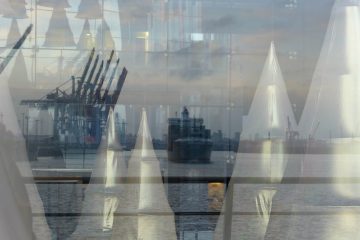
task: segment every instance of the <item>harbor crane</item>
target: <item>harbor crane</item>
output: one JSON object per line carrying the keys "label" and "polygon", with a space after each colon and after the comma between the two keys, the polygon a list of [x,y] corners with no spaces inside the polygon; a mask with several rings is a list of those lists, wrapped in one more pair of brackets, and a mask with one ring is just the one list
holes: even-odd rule
{"label": "harbor crane", "polygon": [[[124,66],[119,77],[115,77],[119,67],[119,59],[113,64],[112,60],[116,51],[112,50],[108,59],[101,59],[100,54],[96,54],[94,47],[90,52],[82,73],[80,77],[71,76],[69,80],[57,87],[40,99],[20,101],[22,105],[26,105],[30,108],[45,109],[52,109],[54,118],[53,133],[50,137],[59,144],[64,143],[70,144],[73,146],[86,144],[96,146],[100,143],[102,133],[105,127],[109,111],[111,107],[115,107],[128,72]],[[108,74],[111,64],[113,66],[111,74]],[[111,94],[111,85],[116,86]],[[102,88],[106,83],[106,89]],[[113,84],[115,78],[117,82]]]}

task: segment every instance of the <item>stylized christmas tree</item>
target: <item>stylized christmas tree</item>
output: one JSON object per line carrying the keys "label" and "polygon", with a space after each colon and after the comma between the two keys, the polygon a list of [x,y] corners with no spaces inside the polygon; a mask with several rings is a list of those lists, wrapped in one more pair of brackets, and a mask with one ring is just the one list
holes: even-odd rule
{"label": "stylized christmas tree", "polygon": [[101,7],[98,0],[82,0],[79,6],[78,11],[76,18],[83,19],[85,20],[84,26],[78,42],[77,44],[77,48],[80,49],[90,49],[94,47],[94,41],[92,33],[91,33],[89,20],[101,19],[103,16]]}
{"label": "stylized christmas tree", "polygon": [[[146,239],[150,240],[163,239],[173,240],[177,239],[176,235],[174,215],[168,201],[163,184],[159,163],[153,147],[152,140],[145,110],[143,110],[139,129],[135,146],[128,164],[128,170],[129,184],[131,180],[133,183],[126,185],[123,199],[119,203],[115,219],[113,228],[112,239]],[[165,224],[168,227],[164,228]]]}
{"label": "stylized christmas tree", "polygon": [[244,122],[242,135],[242,139],[252,139],[256,137],[260,138],[277,137],[285,138],[286,130],[288,127],[288,119],[292,125],[296,124],[295,119],[289,98],[287,92],[286,87],[277,58],[274,43],[271,43],[268,55],[264,66],[263,71],[254,96],[248,116],[244,118]]}
{"label": "stylized christmas tree", "polygon": [[97,47],[103,49],[103,50],[107,50],[109,51],[115,49],[115,44],[114,40],[112,36],[111,30],[109,26],[105,20],[103,20],[102,23],[101,27],[99,27],[97,32],[96,39],[96,43]]}
{"label": "stylized christmas tree", "polygon": [[125,159],[122,152],[118,138],[118,133],[115,124],[115,115],[113,109],[110,109],[105,133],[104,135],[98,152],[94,169],[90,181],[90,183],[86,190],[82,208],[83,215],[80,219],[76,229],[70,239],[103,238],[106,233],[113,228],[114,213],[116,209],[123,197],[124,193],[123,190],[125,185],[118,179],[125,178],[127,169]]}
{"label": "stylized christmas tree", "polygon": [[[10,5],[11,9],[12,10],[8,12],[3,14],[3,16],[8,18],[23,19],[28,17],[26,11],[26,4],[25,0],[10,0],[12,1],[2,0],[4,1],[0,1],[2,10],[0,10],[0,12],[2,11],[6,11],[6,10],[9,6],[7,5]],[[4,6],[3,8],[3,4],[4,2]]]}
{"label": "stylized christmas tree", "polygon": [[5,15],[5,16],[14,14],[14,12],[8,0],[0,0],[0,7],[1,5],[0,11],[0,15]]}
{"label": "stylized christmas tree", "polygon": [[60,0],[56,1],[48,0],[43,0],[37,4],[53,8],[53,12],[50,21],[48,29],[46,33],[45,38],[44,46],[49,47],[68,47],[75,46],[74,37],[71,29],[69,23],[66,13],[65,9],[70,7],[70,6],[67,0]]}
{"label": "stylized christmas tree", "polygon": [[[26,2],[23,0],[16,0],[8,2],[12,10],[3,16],[6,18],[12,18],[11,24],[6,43],[6,46],[11,49],[20,38],[21,36],[17,20],[27,18],[26,7]],[[20,50],[17,55],[14,62],[14,66],[10,74],[9,79],[9,85],[11,89],[16,88],[30,88],[30,82],[29,82],[27,70],[24,57],[22,50]],[[6,9],[6,3],[5,6]]]}
{"label": "stylized christmas tree", "polygon": [[299,126],[300,132],[304,137],[311,137],[320,139],[339,138],[351,138],[360,136],[360,64],[360,45],[358,44],[360,41],[360,1],[356,0],[339,1],[335,2],[321,52],[315,71]]}

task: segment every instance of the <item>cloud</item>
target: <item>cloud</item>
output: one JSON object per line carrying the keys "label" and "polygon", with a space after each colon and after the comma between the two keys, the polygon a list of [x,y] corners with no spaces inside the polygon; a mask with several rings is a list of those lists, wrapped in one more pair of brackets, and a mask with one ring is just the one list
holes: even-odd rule
{"label": "cloud", "polygon": [[124,0],[118,0],[119,4],[119,8],[121,21],[122,23],[131,22],[135,20],[147,19],[148,15],[152,10],[152,2],[147,0],[130,0],[132,1]]}
{"label": "cloud", "polygon": [[217,32],[226,31],[226,29],[231,29],[240,26],[237,24],[237,20],[234,16],[228,15],[224,16],[219,17],[221,18],[206,20],[204,21],[202,26],[204,31],[207,32]]}

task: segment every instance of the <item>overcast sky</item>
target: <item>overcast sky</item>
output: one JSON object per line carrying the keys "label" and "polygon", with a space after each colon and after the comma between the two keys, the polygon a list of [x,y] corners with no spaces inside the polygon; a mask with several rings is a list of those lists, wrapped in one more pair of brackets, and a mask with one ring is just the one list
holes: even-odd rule
{"label": "overcast sky", "polygon": [[[251,102],[271,41],[274,41],[291,102],[296,105],[295,110],[296,119],[299,119],[320,51],[334,0],[237,0],[217,1],[213,0],[193,1],[169,1],[169,21],[166,21],[164,1],[122,0],[105,0],[105,20],[109,26],[115,43],[115,47],[121,57],[121,65],[129,68],[129,73],[122,97],[124,102],[129,103],[137,96],[148,95],[148,101],[160,92],[164,92],[163,104],[172,103],[172,92],[191,90],[195,95],[201,94],[200,100],[195,96],[191,102],[180,98],[180,104],[198,104],[205,105],[210,103],[221,105],[231,102],[237,106],[244,106],[246,112]],[[37,40],[38,46],[36,70],[34,64],[34,50],[25,50],[34,45],[35,31],[23,49],[29,80],[33,84],[37,80],[37,87],[51,88],[68,79],[71,74],[77,74],[88,54],[84,53],[80,59],[74,60],[80,51],[74,51],[75,47],[68,47],[63,51],[45,49],[43,43],[49,30],[49,23],[54,9],[39,6],[35,23],[35,12],[30,10],[30,1],[26,1],[28,19],[17,19],[20,32],[24,30],[30,22],[36,25]],[[71,7],[66,9],[68,21],[75,43],[79,39],[85,20],[75,17],[81,0],[69,0]],[[11,19],[0,17],[0,46],[4,46],[9,35]],[[140,32],[149,32],[150,38],[149,53],[145,54],[146,40],[135,36]],[[94,38],[101,20],[90,20],[91,33]],[[59,55],[63,58],[63,70],[59,72]],[[135,102],[140,104],[145,101],[146,97],[138,97]],[[4,57],[7,52],[4,48],[0,51],[0,56]],[[202,34],[203,42],[196,38],[198,33]],[[245,86],[245,93],[241,94],[241,89]],[[66,66],[76,66],[67,70]]]}

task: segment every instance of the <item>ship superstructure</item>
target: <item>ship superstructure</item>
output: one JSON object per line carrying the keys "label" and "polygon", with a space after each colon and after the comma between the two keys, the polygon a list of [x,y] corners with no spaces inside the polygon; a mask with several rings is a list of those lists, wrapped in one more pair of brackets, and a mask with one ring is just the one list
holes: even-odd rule
{"label": "ship superstructure", "polygon": [[181,118],[169,118],[168,120],[169,124],[168,129],[168,157],[170,161],[179,162],[190,162],[192,161],[209,162],[211,153],[212,146],[211,135],[211,131],[204,126],[204,120],[201,118],[190,118],[188,109],[185,106],[181,114]]}

